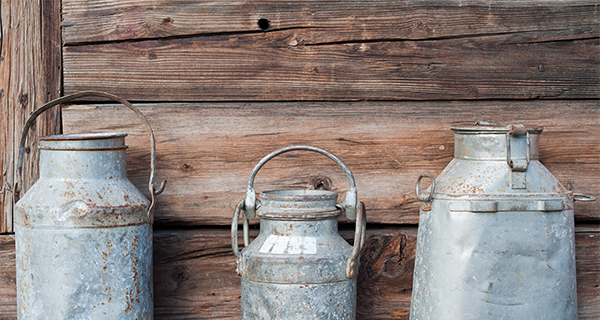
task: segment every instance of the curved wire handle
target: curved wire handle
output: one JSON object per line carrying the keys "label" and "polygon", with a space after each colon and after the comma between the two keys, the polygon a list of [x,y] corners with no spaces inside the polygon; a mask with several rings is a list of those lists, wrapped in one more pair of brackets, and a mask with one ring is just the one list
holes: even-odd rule
{"label": "curved wire handle", "polygon": [[348,191],[347,191],[344,205],[347,218],[352,220],[356,220],[357,204],[357,193],[355,181],[352,173],[343,161],[333,154],[328,151],[317,147],[302,145],[295,145],[282,148],[271,153],[264,157],[253,169],[249,177],[246,193],[245,204],[245,217],[250,220],[256,216],[256,193],[253,187],[255,177],[259,170],[270,160],[276,156],[290,151],[299,150],[305,150],[319,153],[328,157],[341,167],[346,174],[350,186]]}
{"label": "curved wire handle", "polygon": [[17,181],[13,190],[13,201],[16,203],[20,198],[20,193],[23,183],[22,177],[23,159],[25,147],[25,143],[29,130],[34,123],[36,118],[45,111],[57,105],[72,101],[78,98],[94,96],[106,98],[121,103],[138,115],[146,127],[149,133],[152,146],[151,151],[150,175],[148,187],[151,195],[151,203],[148,209],[148,219],[151,224],[153,221],[153,211],[155,204],[155,200],[156,196],[163,192],[166,185],[166,180],[162,181],[160,186],[157,191],[154,186],[156,154],[156,147],[155,138],[151,127],[144,115],[135,107],[130,103],[122,98],[112,94],[98,91],[82,91],[76,93],[55,99],[43,105],[32,113],[27,120],[24,126],[20,141],[19,154],[16,173],[17,175]]}
{"label": "curved wire handle", "polygon": [[[236,273],[241,276],[242,268],[242,259],[241,254],[239,250],[238,243],[238,237],[237,233],[238,227],[238,223],[240,214],[244,209],[244,199],[237,204],[234,214],[231,226],[231,233],[232,247],[234,254],[236,257]],[[244,217],[243,225],[244,247],[248,246],[249,242],[248,228],[249,230],[248,220]]]}

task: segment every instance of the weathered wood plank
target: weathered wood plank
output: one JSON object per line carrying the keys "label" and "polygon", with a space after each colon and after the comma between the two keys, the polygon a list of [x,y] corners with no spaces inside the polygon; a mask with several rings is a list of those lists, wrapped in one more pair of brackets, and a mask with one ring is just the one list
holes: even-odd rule
{"label": "weathered wood plank", "polygon": [[[240,279],[235,273],[235,264],[230,245],[229,231],[224,229],[204,229],[200,230],[167,230],[155,232],[154,266],[155,312],[156,319],[238,319],[240,312]],[[358,319],[408,319],[410,303],[416,235],[416,228],[369,229],[365,248],[362,254],[359,276],[358,307]],[[579,320],[596,319],[600,311],[600,269],[597,262],[600,256],[597,249],[600,245],[600,234],[598,226],[577,229],[576,242]],[[0,319],[16,319],[14,241],[11,236],[0,236],[0,308]],[[346,239],[352,238],[351,231],[342,231]]]}
{"label": "weathered wood plank", "polygon": [[546,98],[579,99],[599,97],[597,58],[600,53],[598,38],[568,41],[535,42],[538,34],[520,35],[505,35],[429,41],[385,41],[354,43],[336,43],[321,45],[298,45],[298,32],[293,29],[273,33],[238,35],[224,35],[179,39],[64,47],[63,57],[65,94],[91,88],[114,93],[130,100],[147,101],[282,101],[415,100],[510,99],[531,99]]}
{"label": "weathered wood plank", "polygon": [[[49,100],[59,96],[61,84],[60,10],[60,0],[39,1],[25,0],[1,1],[0,27],[2,35],[0,49],[0,195],[0,233],[12,231],[12,196],[7,183],[14,185],[14,164],[17,158],[18,145],[23,125],[30,112]],[[60,116],[57,110],[49,110],[38,123],[29,138],[51,134],[59,130]],[[37,156],[31,157],[27,155],[25,159],[24,173],[25,191],[37,175]]]}
{"label": "weathered wood plank", "polygon": [[[600,132],[599,128],[600,106],[598,101],[439,102],[272,103],[137,104],[155,129],[158,161],[157,180],[169,179],[167,190],[157,198],[156,218],[159,225],[229,225],[235,203],[243,199],[249,173],[257,162],[268,153],[286,145],[297,144],[315,145],[331,151],[345,161],[355,175],[360,199],[365,202],[369,211],[369,223],[418,223],[418,205],[414,193],[414,183],[420,173],[438,174],[453,157],[453,133],[449,128],[453,122],[462,121],[522,122],[539,124],[545,127],[541,140],[540,160],[570,190],[600,196]],[[129,132],[127,142],[130,146],[128,160],[130,179],[144,192],[147,181],[149,154],[148,138],[137,118],[129,110],[111,105],[72,106],[63,111],[65,132]],[[314,154],[298,152],[276,158],[259,172],[256,182],[257,192],[271,189],[312,188],[314,179],[321,178],[331,180],[333,189],[343,194],[347,187],[347,181],[341,170],[327,158]],[[575,208],[577,220],[597,220],[600,216],[600,202],[578,203]]]}
{"label": "weathered wood plank", "polygon": [[339,1],[334,4],[330,1],[317,0],[299,1],[242,1],[104,0],[91,2],[84,0],[63,0],[63,40],[67,45],[103,41],[117,41],[169,37],[182,37],[205,34],[260,32],[259,19],[268,19],[269,30],[294,29],[299,35],[299,40],[307,44],[330,42],[393,39],[424,39],[523,32],[560,31],[570,39],[584,37],[597,36],[598,22],[596,8],[597,2],[589,0],[549,1],[528,0],[524,1],[429,1],[425,0],[407,1],[374,0],[368,1]]}
{"label": "weathered wood plank", "polygon": [[16,310],[16,271],[15,248],[14,236],[10,235],[0,235],[0,320],[17,319]]}

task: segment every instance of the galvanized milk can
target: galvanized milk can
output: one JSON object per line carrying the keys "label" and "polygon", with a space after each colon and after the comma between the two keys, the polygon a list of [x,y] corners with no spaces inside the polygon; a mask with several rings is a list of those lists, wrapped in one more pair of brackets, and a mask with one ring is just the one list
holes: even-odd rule
{"label": "galvanized milk can", "polygon": [[[232,223],[232,247],[237,259],[237,272],[242,278],[242,319],[355,319],[356,299],[356,282],[360,251],[363,246],[366,226],[364,205],[357,201],[356,185],[351,170],[337,157],[324,149],[308,146],[290,146],[276,151],[266,156],[255,166],[249,177],[245,200],[237,204]],[[294,150],[309,150],[325,155],[342,167],[350,183],[350,187],[343,204],[336,204],[338,193],[324,190],[283,190],[262,192],[258,201],[253,186],[255,177],[260,168],[273,157]],[[349,219],[356,220],[354,247],[350,246],[338,233],[337,218],[343,210]],[[260,218],[260,235],[249,244],[248,221],[256,215]],[[239,251],[237,234],[239,214],[243,211],[244,250]]]}
{"label": "galvanized milk can", "polygon": [[[153,188],[155,165],[155,141],[150,125],[138,109],[119,97],[105,93],[86,91],[56,99],[42,106],[31,115],[25,125],[21,139],[17,172],[18,182],[15,187],[15,220],[17,275],[17,301],[18,319],[153,319],[152,252],[152,215],[155,197],[164,187],[164,181],[158,191]],[[40,138],[39,179],[19,201],[18,197],[22,184],[21,176],[25,139],[37,116],[53,106],[87,96],[103,97],[123,104],[135,112],[145,124],[151,139],[151,170],[149,186],[152,202],[148,201],[127,178],[125,133],[56,135]]]}
{"label": "galvanized milk can", "polygon": [[[475,124],[463,124],[452,126],[455,136],[455,157],[435,180],[430,176],[422,174],[417,183],[417,198],[422,201],[421,205],[413,285],[410,320],[437,319],[478,319],[577,319],[573,200],[594,200],[589,196],[573,194],[562,186],[538,160],[538,147],[542,126],[498,125],[480,122]],[[431,186],[423,192],[418,189],[423,177],[433,180]]]}

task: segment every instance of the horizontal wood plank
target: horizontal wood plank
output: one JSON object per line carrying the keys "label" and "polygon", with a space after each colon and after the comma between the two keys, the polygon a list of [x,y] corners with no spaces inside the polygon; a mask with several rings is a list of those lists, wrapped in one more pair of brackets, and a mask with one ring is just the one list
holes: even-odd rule
{"label": "horizontal wood plank", "polygon": [[[401,102],[304,103],[136,104],[148,118],[155,131],[157,142],[157,180],[168,179],[167,190],[157,198],[156,220],[159,225],[229,225],[235,203],[244,198],[248,175],[261,158],[270,152],[287,145],[302,144],[315,145],[329,150],[345,161],[356,177],[359,198],[367,204],[369,223],[417,224],[419,208],[414,192],[415,182],[420,173],[439,174],[453,157],[453,133],[449,128],[453,122],[487,120],[494,122],[530,123],[544,126],[540,147],[540,157],[543,164],[570,190],[600,196],[600,130],[599,125],[600,107],[597,101],[570,101],[490,102]],[[127,109],[110,105],[92,105],[71,106],[63,110],[65,133],[86,132],[127,132],[129,174],[131,180],[144,192],[147,188],[149,152],[148,137],[136,116]],[[255,185],[258,192],[272,189],[313,188],[314,181],[320,178],[330,181],[332,189],[343,195],[348,184],[340,168],[325,157],[305,152],[295,152],[275,158],[259,172]],[[577,202],[575,206],[576,217],[579,221],[590,220],[599,221],[600,202]]]}
{"label": "horizontal wood plank", "polygon": [[600,39],[535,42],[536,35],[507,35],[428,41],[385,41],[354,43],[336,43],[320,45],[298,45],[297,30],[284,30],[276,33],[219,36],[64,47],[64,92],[70,93],[91,88],[120,95],[127,99],[139,101],[299,101],[403,100],[524,99],[582,99],[599,97],[597,61]]}
{"label": "horizontal wood plank", "polygon": [[207,34],[262,32],[266,25],[259,26],[258,19],[267,19],[269,30],[294,29],[299,35],[299,40],[306,44],[391,39],[424,39],[523,32],[559,31],[570,39],[597,36],[598,19],[596,9],[597,2],[589,0],[549,1],[523,0],[519,1],[494,1],[490,0],[466,1],[429,1],[425,0],[407,1],[376,0],[364,1],[341,1],[335,2],[319,0],[293,1],[245,1],[129,0],[62,0],[63,16],[63,42],[67,45],[106,41],[121,41],[168,37],[185,37]]}
{"label": "horizontal wood plank", "polygon": [[[224,229],[204,229],[200,230],[172,230],[156,231],[154,237],[154,262],[155,318],[175,320],[192,319],[240,319],[240,279],[235,273],[235,260],[231,251],[229,231]],[[358,319],[408,319],[410,304],[416,235],[416,228],[390,228],[386,229],[369,229],[365,247],[362,253],[358,284]],[[600,312],[600,269],[597,262],[600,257],[597,249],[600,244],[600,235],[598,227],[577,228],[576,243],[579,320],[595,320]],[[0,236],[0,314],[0,319],[16,319],[15,258],[13,236]],[[352,238],[352,231],[343,231],[344,238]]]}

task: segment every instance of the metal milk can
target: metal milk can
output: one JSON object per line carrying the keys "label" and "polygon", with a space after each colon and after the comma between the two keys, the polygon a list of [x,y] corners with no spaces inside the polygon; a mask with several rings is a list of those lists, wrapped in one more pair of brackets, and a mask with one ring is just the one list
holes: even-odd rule
{"label": "metal milk can", "polygon": [[[410,316],[412,320],[439,319],[463,319],[577,319],[577,306],[574,237],[573,200],[592,201],[594,197],[570,193],[538,160],[539,138],[543,128],[538,126],[500,125],[479,122],[452,126],[455,136],[454,158],[436,179],[422,174],[417,181],[417,197],[421,204]],[[431,179],[432,185],[423,192],[419,191],[421,180],[425,177]]]}
{"label": "metal milk can", "polygon": [[[245,199],[237,205],[232,222],[232,246],[237,262],[237,272],[242,278],[242,319],[355,319],[356,299],[356,282],[360,251],[364,243],[366,223],[364,205],[357,201],[356,185],[351,170],[337,157],[324,149],[308,146],[290,146],[276,151],[263,158],[252,171],[249,178]],[[273,157],[294,150],[306,150],[320,153],[335,161],[346,173],[350,186],[343,204],[336,204],[338,193],[324,190],[283,190],[262,192],[258,201],[253,186],[255,176],[261,167]],[[337,218],[343,210],[349,219],[356,220],[354,247],[350,245],[339,235]],[[249,244],[248,221],[256,215],[260,218],[260,235]],[[243,211],[244,250],[239,251],[237,234],[239,214]]]}
{"label": "metal milk can", "polygon": [[[42,106],[31,115],[25,125],[21,139],[17,173],[18,180],[14,190],[15,202],[15,227],[17,278],[17,299],[18,319],[153,319],[152,250],[152,216],[155,196],[163,190],[165,181],[157,191],[153,186],[155,163],[155,140],[150,126],[140,111],[128,102],[112,94],[90,91],[86,91],[56,99]],[[125,133],[56,135],[40,138],[39,179],[20,200],[18,199],[22,183],[23,152],[26,137],[37,116],[53,106],[87,96],[103,97],[123,104],[135,112],[145,124],[151,139],[151,170],[149,186],[152,201],[148,201],[127,178]]]}

